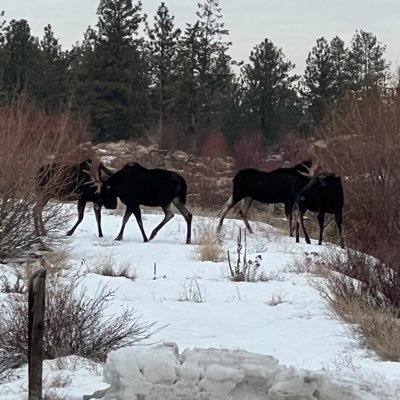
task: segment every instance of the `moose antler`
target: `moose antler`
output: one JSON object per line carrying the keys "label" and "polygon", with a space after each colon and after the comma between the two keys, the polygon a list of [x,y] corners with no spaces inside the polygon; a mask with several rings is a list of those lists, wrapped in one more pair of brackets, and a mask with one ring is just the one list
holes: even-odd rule
{"label": "moose antler", "polygon": [[[92,160],[87,160],[88,166],[89,164],[89,169],[83,169],[84,173],[85,173],[90,176],[90,180],[85,183],[86,184],[92,186],[96,188],[96,193],[100,193],[101,187],[103,182],[102,181],[99,174],[100,172],[100,168],[103,167],[108,171],[112,172],[106,168],[102,163],[99,164],[97,169],[95,170],[97,171],[93,171],[93,164]],[[110,177],[113,174],[111,173]]]}
{"label": "moose antler", "polygon": [[305,172],[299,171],[299,173],[306,177],[311,178],[315,177],[319,175],[320,165],[318,162],[313,162],[313,164],[309,167],[303,164],[305,168],[306,168],[308,172]]}

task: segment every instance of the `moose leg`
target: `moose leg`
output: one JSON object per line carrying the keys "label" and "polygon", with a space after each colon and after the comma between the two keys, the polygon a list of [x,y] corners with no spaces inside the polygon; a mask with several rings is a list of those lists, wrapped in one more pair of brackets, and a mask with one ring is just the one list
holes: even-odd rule
{"label": "moose leg", "polygon": [[296,243],[299,243],[299,223],[301,224],[305,238],[306,242],[309,244],[311,243],[308,234],[304,225],[304,221],[303,216],[304,218],[305,211],[299,210],[298,208],[297,212],[296,231]]}
{"label": "moose leg", "polygon": [[[135,216],[139,227],[143,237],[144,242],[148,242],[148,239],[145,233],[141,216],[141,211],[138,205],[134,205],[136,206],[130,207],[132,212]],[[121,234],[121,238],[122,240],[122,236]],[[121,230],[123,231],[122,227]]]}
{"label": "moose leg", "polygon": [[304,222],[304,217],[305,211],[300,211],[300,220],[302,228],[305,238],[307,244],[311,244],[311,242],[308,234],[305,227]]}
{"label": "moose leg", "polygon": [[152,240],[157,234],[160,229],[170,220],[175,216],[171,210],[171,208],[170,204],[166,206],[162,206],[162,208],[165,214],[164,218],[161,222],[152,232],[150,236],[149,240]]}
{"label": "moose leg", "polygon": [[82,221],[84,216],[84,212],[86,204],[86,201],[81,198],[79,198],[77,206],[78,214],[78,220],[74,226],[66,233],[67,236],[71,236],[74,232],[77,227]]}
{"label": "moose leg", "polygon": [[344,244],[344,240],[342,234],[342,211],[340,210],[339,212],[335,214],[335,220],[337,227],[340,239],[340,244],[343,249],[345,248]]}
{"label": "moose leg", "polygon": [[322,244],[322,240],[324,227],[324,219],[325,213],[321,211],[320,211],[317,216],[318,221],[319,225],[320,232],[319,233],[319,241],[318,245],[320,245]]}
{"label": "moose leg", "polygon": [[225,204],[222,210],[220,215],[220,219],[217,228],[217,233],[220,233],[222,227],[223,221],[226,215],[230,209],[234,207],[234,205],[239,201],[234,201],[233,196],[231,195],[228,200]]}
{"label": "moose leg", "polygon": [[284,203],[285,214],[287,219],[289,232],[289,236],[292,237],[294,229],[292,217],[293,209],[293,204],[291,203]]}
{"label": "moose leg", "polygon": [[299,224],[300,212],[297,206],[296,205],[295,214],[296,212],[296,216],[295,221],[296,219],[295,225],[295,229],[296,243],[299,243]]}
{"label": "moose leg", "polygon": [[252,229],[249,224],[247,217],[249,209],[250,208],[253,201],[253,199],[249,197],[248,197],[243,200],[242,205],[239,211],[239,214],[242,218],[244,222],[247,229],[248,229],[249,233],[253,234],[254,233]]}
{"label": "moose leg", "polygon": [[122,225],[118,236],[114,239],[119,241],[123,240],[123,235],[126,223],[127,223],[132,213],[131,209],[128,207],[126,207],[125,213],[123,219]]}
{"label": "moose leg", "polygon": [[99,237],[103,237],[103,235],[101,225],[101,207],[99,204],[95,203],[93,203],[93,207],[96,219],[98,231],[98,235]]}
{"label": "moose leg", "polygon": [[187,224],[187,229],[186,244],[190,244],[191,242],[191,229],[192,215],[188,210],[184,204],[177,199],[173,199],[173,203],[177,208],[180,212],[184,218]]}

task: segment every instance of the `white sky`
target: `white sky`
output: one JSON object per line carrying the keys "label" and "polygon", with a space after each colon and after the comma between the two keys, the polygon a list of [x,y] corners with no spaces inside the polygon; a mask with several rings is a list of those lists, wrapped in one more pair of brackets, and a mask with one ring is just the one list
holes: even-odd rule
{"label": "white sky", "polygon": [[[400,65],[400,0],[220,0],[223,16],[223,21],[230,32],[230,39],[233,43],[230,54],[237,60],[247,61],[251,49],[265,38],[269,38],[276,45],[282,48],[287,58],[296,64],[296,73],[303,73],[306,58],[317,38],[324,36],[329,39],[338,34],[348,44],[355,31],[362,29],[374,33],[387,47],[387,59],[391,61],[393,70]],[[28,19],[33,34],[42,37],[44,26],[50,23],[64,48],[70,48],[72,44],[81,39],[88,25],[94,26],[97,20],[96,9],[100,0],[0,0],[0,10],[5,10],[7,19]],[[165,0],[171,14],[175,16],[176,27],[184,28],[186,22],[194,22],[198,0]],[[143,11],[148,15],[151,22],[161,0],[143,0]]]}

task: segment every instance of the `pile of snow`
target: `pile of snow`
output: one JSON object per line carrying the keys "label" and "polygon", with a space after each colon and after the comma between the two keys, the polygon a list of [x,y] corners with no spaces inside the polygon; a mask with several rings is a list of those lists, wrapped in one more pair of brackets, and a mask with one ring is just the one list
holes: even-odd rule
{"label": "pile of snow", "polygon": [[313,400],[317,399],[332,400],[364,400],[369,398],[346,385],[335,382],[322,374],[300,371],[280,365],[275,357],[256,354],[241,350],[217,349],[187,349],[180,354],[175,342],[153,347],[139,347],[122,349],[110,354],[104,370],[104,378],[111,386],[104,399],[137,400],[142,399],[151,400],[196,399],[231,400],[237,399],[266,400]]}

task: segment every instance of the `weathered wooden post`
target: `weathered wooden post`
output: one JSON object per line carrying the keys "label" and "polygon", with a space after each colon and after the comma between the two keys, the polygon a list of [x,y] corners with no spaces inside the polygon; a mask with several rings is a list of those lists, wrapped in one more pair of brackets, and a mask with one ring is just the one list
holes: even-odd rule
{"label": "weathered wooden post", "polygon": [[29,281],[28,292],[28,368],[29,390],[29,400],[42,400],[42,372],[43,350],[44,319],[45,311],[45,290],[46,270],[41,269],[33,273]]}

